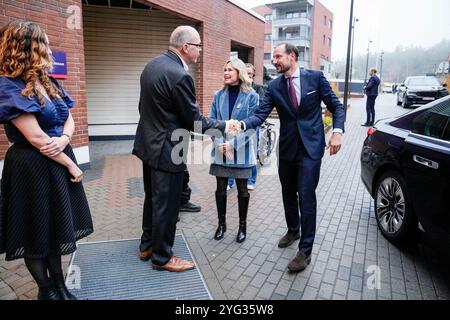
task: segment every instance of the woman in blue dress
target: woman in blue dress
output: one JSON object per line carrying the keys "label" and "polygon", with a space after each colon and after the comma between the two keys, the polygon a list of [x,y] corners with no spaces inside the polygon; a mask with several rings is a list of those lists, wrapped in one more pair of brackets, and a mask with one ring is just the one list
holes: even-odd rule
{"label": "woman in blue dress", "polygon": [[[235,178],[238,190],[239,227],[236,241],[241,244],[246,238],[246,221],[250,195],[247,188],[247,182],[252,173],[252,168],[256,163],[256,158],[254,150],[257,141],[255,131],[250,130],[235,136],[218,136],[213,139],[212,162],[210,169],[210,174],[216,176],[217,186],[215,196],[218,215],[218,227],[214,236],[215,241],[222,239],[226,230],[226,211],[228,178]],[[234,58],[226,62],[224,68],[224,87],[215,93],[210,113],[210,119],[227,120],[231,119],[242,120],[250,116],[258,106],[258,95],[252,88],[252,82],[248,76],[245,64],[239,59]]]}
{"label": "woman in blue dress", "polygon": [[5,156],[1,182],[0,238],[0,253],[6,253],[6,260],[24,258],[26,266],[39,287],[38,299],[64,300],[76,298],[65,287],[61,265],[61,255],[70,254],[76,250],[76,241],[92,233],[93,227],[89,207],[81,181],[83,174],[77,164],[70,142],[75,126],[69,109],[73,106],[74,102],[56,80],[47,75],[52,67],[52,58],[47,35],[37,24],[17,19],[0,29],[0,123],[3,123],[7,137],[11,144]]}

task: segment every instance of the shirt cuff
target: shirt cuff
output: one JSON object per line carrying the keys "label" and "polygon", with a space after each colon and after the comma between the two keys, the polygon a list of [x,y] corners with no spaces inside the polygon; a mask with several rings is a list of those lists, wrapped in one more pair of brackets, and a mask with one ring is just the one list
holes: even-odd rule
{"label": "shirt cuff", "polygon": [[229,125],[228,121],[225,121],[225,129],[224,133],[227,134],[228,134]]}
{"label": "shirt cuff", "polygon": [[339,128],[333,128],[333,133],[336,132],[342,134],[343,134],[343,130]]}

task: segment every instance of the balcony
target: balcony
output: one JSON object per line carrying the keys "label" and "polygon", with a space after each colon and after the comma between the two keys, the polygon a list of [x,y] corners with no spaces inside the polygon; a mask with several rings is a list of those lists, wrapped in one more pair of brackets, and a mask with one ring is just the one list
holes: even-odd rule
{"label": "balcony", "polygon": [[281,37],[276,37],[272,38],[273,44],[274,47],[281,43],[287,42],[294,45],[298,47],[304,47],[311,48],[310,39],[311,38],[299,36],[297,37],[291,37],[279,36]]}
{"label": "balcony", "polygon": [[285,18],[281,17],[279,18],[277,17],[272,20],[272,27],[282,27],[294,25],[305,25],[311,27],[311,19],[309,18],[304,17],[292,18]]}

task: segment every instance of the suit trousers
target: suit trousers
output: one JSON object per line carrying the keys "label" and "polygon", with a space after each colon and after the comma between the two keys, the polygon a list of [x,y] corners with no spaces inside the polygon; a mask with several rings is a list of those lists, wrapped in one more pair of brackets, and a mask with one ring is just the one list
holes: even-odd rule
{"label": "suit trousers", "polygon": [[143,232],[141,237],[140,252],[152,247],[153,250],[151,258],[153,263],[160,266],[166,264],[173,255],[172,249],[175,237],[177,219],[179,211],[184,172],[172,173],[155,169],[143,164],[143,175],[145,196],[143,212],[143,222],[142,226]]}
{"label": "suit trousers", "polygon": [[378,96],[367,96],[366,105],[366,109],[367,119],[366,124],[370,124],[373,125],[375,120],[375,101],[377,97]]}
{"label": "suit trousers", "polygon": [[189,185],[190,176],[188,170],[186,169],[183,173],[183,184],[181,196],[181,205],[183,205],[189,202],[190,200],[192,190],[191,189]]}
{"label": "suit trousers", "polygon": [[301,230],[301,236],[298,249],[307,255],[311,254],[315,236],[316,226],[316,218],[317,204],[315,191],[319,181],[320,173],[321,159],[315,160],[309,157],[301,141],[296,156],[293,161],[279,160],[279,176],[282,188],[282,195],[286,221],[289,233],[295,234]]}

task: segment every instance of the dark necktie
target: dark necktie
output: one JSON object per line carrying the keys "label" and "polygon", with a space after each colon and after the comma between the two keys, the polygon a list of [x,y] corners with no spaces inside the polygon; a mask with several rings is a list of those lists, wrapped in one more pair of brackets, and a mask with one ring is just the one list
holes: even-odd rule
{"label": "dark necktie", "polygon": [[288,78],[289,84],[289,93],[292,105],[295,112],[298,112],[299,110],[298,102],[294,85],[293,86],[293,81],[292,77],[290,77]]}

